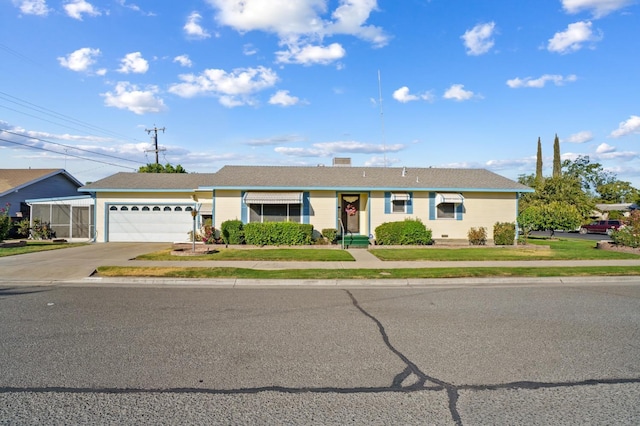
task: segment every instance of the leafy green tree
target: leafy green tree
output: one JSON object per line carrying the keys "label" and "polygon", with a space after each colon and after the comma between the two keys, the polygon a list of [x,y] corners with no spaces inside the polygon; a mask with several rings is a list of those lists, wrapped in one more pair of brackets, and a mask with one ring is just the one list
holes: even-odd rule
{"label": "leafy green tree", "polygon": [[555,137],[553,149],[554,153],[553,160],[553,172],[552,176],[555,178],[560,177],[562,172],[561,169],[561,159],[559,139],[556,133]]}
{"label": "leafy green tree", "polygon": [[164,165],[153,163],[149,163],[148,165],[142,166],[138,169],[138,173],[187,173],[187,171],[180,165],[173,166],[169,163],[163,166]]}
{"label": "leafy green tree", "polygon": [[567,202],[561,201],[554,201],[547,204],[534,204],[529,206],[521,212],[518,218],[518,222],[523,229],[527,237],[531,230],[538,230],[549,231],[552,238],[556,230],[574,230],[579,227],[583,220],[582,214],[576,206]]}
{"label": "leafy green tree", "polygon": [[534,188],[537,186],[537,182],[536,178],[534,174],[520,174],[517,179],[518,182],[524,185]]}
{"label": "leafy green tree", "polygon": [[635,202],[639,196],[638,190],[631,185],[630,182],[617,180],[598,185],[596,188],[601,200],[606,203],[626,203]]}
{"label": "leafy green tree", "polygon": [[608,184],[616,181],[616,177],[613,173],[606,171],[600,163],[591,163],[589,156],[579,156],[574,160],[565,160],[562,165],[563,174],[570,176],[579,180],[583,189],[592,196],[595,196],[599,186]]}
{"label": "leafy green tree", "polygon": [[4,208],[0,208],[0,243],[8,236],[12,226],[11,218],[9,214],[10,205],[8,202]]}
{"label": "leafy green tree", "polygon": [[536,187],[535,193],[528,193],[522,196],[519,204],[521,212],[531,205],[548,205],[554,202],[564,202],[575,206],[580,213],[582,220],[586,220],[592,212],[595,204],[592,198],[582,190],[580,182],[576,179],[568,176],[555,177],[547,178]]}

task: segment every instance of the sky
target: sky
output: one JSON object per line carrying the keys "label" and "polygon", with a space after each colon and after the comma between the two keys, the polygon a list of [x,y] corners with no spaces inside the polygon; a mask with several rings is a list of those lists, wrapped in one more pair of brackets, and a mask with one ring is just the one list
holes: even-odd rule
{"label": "sky", "polygon": [[351,157],[353,166],[484,168],[515,180],[519,175],[535,173],[537,141],[541,140],[545,175],[551,175],[554,137],[558,135],[563,160],[584,156],[640,189],[640,0],[544,0],[536,1],[490,0],[291,0],[0,0],[0,168],[64,168],[83,183],[155,162],[154,129],[158,129],[158,162],[182,165],[189,172],[213,173],[225,165],[331,165],[333,157]]}

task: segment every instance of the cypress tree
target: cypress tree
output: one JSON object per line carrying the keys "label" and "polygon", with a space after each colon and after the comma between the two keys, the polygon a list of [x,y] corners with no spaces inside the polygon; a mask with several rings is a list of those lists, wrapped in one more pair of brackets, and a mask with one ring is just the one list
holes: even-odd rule
{"label": "cypress tree", "polygon": [[553,168],[553,177],[560,177],[561,175],[561,165],[560,150],[559,139],[556,133],[555,137],[553,151],[554,149]]}
{"label": "cypress tree", "polygon": [[543,175],[542,173],[543,165],[542,155],[541,140],[539,136],[537,146],[537,151],[536,172],[535,179],[536,183],[538,183],[542,181]]}

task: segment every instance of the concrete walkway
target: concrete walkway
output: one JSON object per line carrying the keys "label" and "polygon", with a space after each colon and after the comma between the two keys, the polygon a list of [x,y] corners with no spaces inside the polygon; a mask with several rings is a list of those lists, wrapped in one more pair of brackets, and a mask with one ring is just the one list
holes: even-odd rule
{"label": "concrete walkway", "polygon": [[[265,270],[294,269],[384,269],[417,268],[467,268],[490,267],[519,267],[532,268],[582,266],[640,266],[640,258],[627,260],[578,260],[566,261],[560,260],[538,261],[382,261],[365,249],[348,249],[355,260],[346,262],[293,262],[271,261],[134,261],[135,256],[168,248],[166,243],[100,243],[83,246],[0,258],[0,283],[33,282],[51,283],[84,280],[90,277],[98,266],[193,267],[232,267]],[[388,284],[390,280],[375,280],[379,283],[383,281]]]}

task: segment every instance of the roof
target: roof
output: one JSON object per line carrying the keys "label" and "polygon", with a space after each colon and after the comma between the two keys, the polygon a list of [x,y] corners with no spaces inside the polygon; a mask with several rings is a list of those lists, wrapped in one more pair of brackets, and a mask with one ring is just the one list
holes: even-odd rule
{"label": "roof", "polygon": [[202,186],[208,186],[213,183],[215,174],[211,173],[146,173],[120,172],[100,180],[90,183],[78,189],[82,192],[113,192],[172,191],[192,191]]}
{"label": "roof", "polygon": [[69,174],[66,170],[62,169],[0,169],[0,196],[16,191],[58,174],[62,174],[79,187],[83,184]]}
{"label": "roof", "polygon": [[353,167],[303,167],[281,166],[225,166],[216,173],[132,173],[122,172],[84,186],[78,191],[87,192],[128,192],[193,191],[198,189],[289,190],[399,190],[469,191],[532,192],[531,188],[487,170],[483,169],[411,168]]}
{"label": "roof", "polygon": [[422,190],[473,191],[532,192],[533,189],[485,169],[421,168],[337,167],[245,166],[225,166],[215,174],[215,180],[207,186],[212,188],[225,189],[316,189],[367,190]]}

